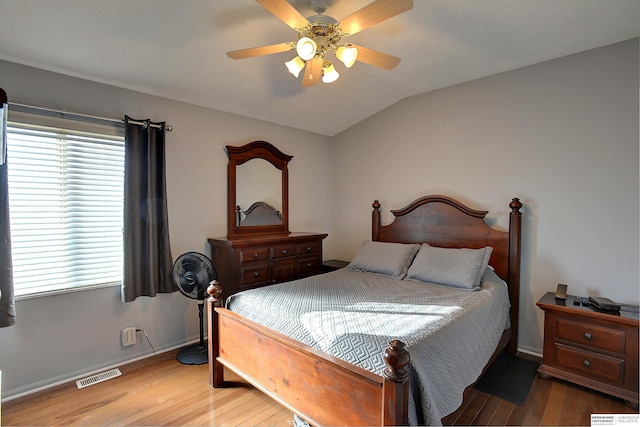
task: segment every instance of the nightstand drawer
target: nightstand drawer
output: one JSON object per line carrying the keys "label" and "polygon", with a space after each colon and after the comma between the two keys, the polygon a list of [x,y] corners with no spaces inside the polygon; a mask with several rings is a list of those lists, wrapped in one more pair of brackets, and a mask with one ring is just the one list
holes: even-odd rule
{"label": "nightstand drawer", "polygon": [[575,321],[563,318],[557,318],[556,329],[556,339],[563,340],[582,345],[598,349],[623,355],[625,351],[626,342],[625,331],[613,328],[597,325],[583,321]]}
{"label": "nightstand drawer", "polygon": [[625,374],[625,361],[591,352],[574,348],[560,344],[556,344],[555,349],[555,365],[563,367],[578,373],[587,374],[591,377],[595,377],[620,384],[624,384]]}

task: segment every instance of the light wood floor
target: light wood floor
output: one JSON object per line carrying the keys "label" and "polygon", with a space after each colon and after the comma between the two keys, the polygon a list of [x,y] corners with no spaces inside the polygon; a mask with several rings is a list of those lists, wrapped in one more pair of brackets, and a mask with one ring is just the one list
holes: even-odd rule
{"label": "light wood floor", "polygon": [[[208,365],[193,366],[180,364],[175,358],[175,351],[120,367],[122,376],[80,390],[72,383],[2,404],[2,426],[123,426],[131,425],[248,426],[291,426],[292,413],[249,385],[245,384],[231,374],[226,379],[237,381],[232,388],[211,389],[207,383]],[[560,381],[546,381],[536,377],[525,405],[515,405],[474,389],[468,395],[460,409],[443,420],[444,425],[590,425],[590,413],[637,413],[623,404],[620,400]]]}

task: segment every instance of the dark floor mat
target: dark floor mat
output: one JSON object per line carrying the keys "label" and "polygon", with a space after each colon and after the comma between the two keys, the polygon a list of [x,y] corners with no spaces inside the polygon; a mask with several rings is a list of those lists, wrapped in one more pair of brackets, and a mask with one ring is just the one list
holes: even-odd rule
{"label": "dark floor mat", "polygon": [[485,373],[476,384],[475,388],[482,391],[521,406],[525,401],[539,365],[537,362],[514,356],[503,351],[498,356]]}

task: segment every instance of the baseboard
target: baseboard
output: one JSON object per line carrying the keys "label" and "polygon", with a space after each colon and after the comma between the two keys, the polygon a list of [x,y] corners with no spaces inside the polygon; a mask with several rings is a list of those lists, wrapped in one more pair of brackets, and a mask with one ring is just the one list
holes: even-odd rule
{"label": "baseboard", "polygon": [[532,350],[525,348],[520,348],[519,346],[518,351],[519,353],[523,353],[525,354],[541,360],[543,356],[541,352],[538,350]]}
{"label": "baseboard", "polygon": [[[199,338],[187,342],[158,350],[154,353],[152,352],[133,358],[124,360],[112,365],[106,366],[69,377],[61,379],[52,383],[41,386],[11,395],[5,397],[0,400],[0,403],[6,402],[33,394],[75,381],[85,377],[97,374],[104,371],[116,368],[141,360],[178,349],[192,344],[199,343],[200,339]],[[8,393],[5,391],[4,396]]]}

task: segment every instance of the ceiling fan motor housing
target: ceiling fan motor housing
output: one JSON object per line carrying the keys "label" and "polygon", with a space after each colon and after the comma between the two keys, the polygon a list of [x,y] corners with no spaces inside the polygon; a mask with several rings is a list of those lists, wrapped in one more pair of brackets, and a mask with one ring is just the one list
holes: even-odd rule
{"label": "ceiling fan motor housing", "polygon": [[318,46],[318,51],[326,52],[329,49],[334,49],[342,38],[343,34],[338,27],[339,22],[330,16],[320,15],[313,15],[315,16],[308,17],[309,25],[298,32],[298,38],[308,37],[314,40]]}

